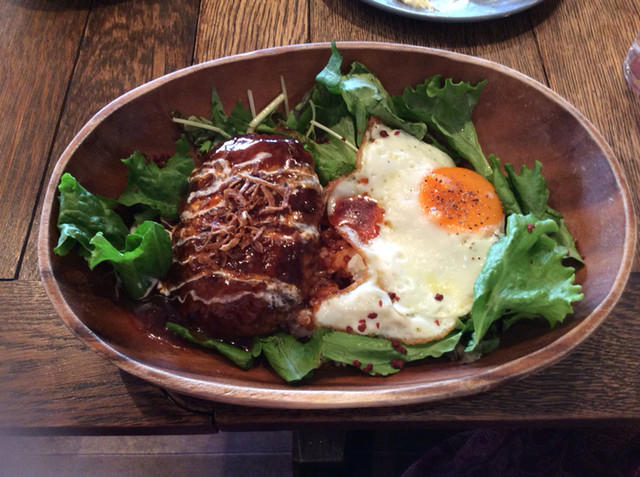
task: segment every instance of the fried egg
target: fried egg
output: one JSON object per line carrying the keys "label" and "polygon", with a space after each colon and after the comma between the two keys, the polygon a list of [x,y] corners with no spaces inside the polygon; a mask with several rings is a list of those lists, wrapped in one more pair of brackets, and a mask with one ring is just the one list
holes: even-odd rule
{"label": "fried egg", "polygon": [[358,155],[358,166],[354,172],[331,183],[328,188],[327,212],[330,222],[358,251],[348,264],[355,280],[352,285],[322,302],[315,311],[317,326],[398,340],[409,344],[426,342],[444,337],[455,327],[458,318],[470,313],[472,304],[474,283],[481,270],[490,247],[503,234],[504,218],[501,204],[491,183],[474,171],[456,166],[447,154],[405,132],[387,127],[378,120],[371,120]]}

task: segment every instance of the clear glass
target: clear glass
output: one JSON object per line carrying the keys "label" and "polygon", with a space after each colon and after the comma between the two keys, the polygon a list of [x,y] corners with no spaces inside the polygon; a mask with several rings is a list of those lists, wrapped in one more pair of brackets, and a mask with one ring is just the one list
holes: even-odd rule
{"label": "clear glass", "polygon": [[636,37],[630,48],[623,64],[623,68],[624,74],[631,88],[640,94],[640,32]]}

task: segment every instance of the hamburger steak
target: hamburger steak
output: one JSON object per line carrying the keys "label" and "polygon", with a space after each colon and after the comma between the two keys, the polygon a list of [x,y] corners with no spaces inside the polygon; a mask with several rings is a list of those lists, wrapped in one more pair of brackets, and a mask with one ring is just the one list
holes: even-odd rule
{"label": "hamburger steak", "polygon": [[324,200],[322,188],[314,171],[312,156],[295,140],[279,136],[251,134],[232,138],[207,155],[201,164],[193,170],[189,180],[189,192],[180,212],[180,221],[172,231],[174,262],[166,280],[160,286],[160,291],[174,301],[180,314],[190,328],[218,337],[239,337],[266,334],[284,326],[292,330],[313,328],[312,314],[309,310],[308,298],[314,272]]}

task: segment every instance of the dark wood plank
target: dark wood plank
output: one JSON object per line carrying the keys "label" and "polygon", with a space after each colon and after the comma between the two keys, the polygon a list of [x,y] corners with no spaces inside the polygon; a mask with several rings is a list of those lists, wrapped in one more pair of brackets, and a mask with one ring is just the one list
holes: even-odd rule
{"label": "dark wood plank", "polygon": [[[640,163],[637,158],[640,147],[640,99],[627,85],[622,71],[622,62],[640,26],[640,3],[624,0],[610,0],[606,5],[578,0],[549,1],[533,14],[541,14],[537,19],[536,34],[549,80],[549,86],[574,105],[594,124],[610,145],[626,172],[630,183],[636,211],[640,211]],[[637,249],[634,271],[640,271],[640,249]],[[552,14],[546,14],[546,10],[553,10]]]}
{"label": "dark wood plank", "polygon": [[231,2],[224,2],[213,0],[202,0],[195,48],[195,61],[199,62],[244,52],[271,47],[308,42],[308,0],[274,0],[266,2],[261,0],[238,0]]}
{"label": "dark wood plank", "polygon": [[0,388],[0,429],[60,430],[66,428],[79,430],[91,428],[93,432],[122,428],[136,428],[138,432],[153,431],[156,427],[174,428],[177,433],[182,429],[211,431],[210,417],[184,411],[167,399],[161,390],[125,373],[121,373],[116,367],[88,348],[69,331],[53,309],[40,283],[33,281],[0,282],[0,307],[3,311],[3,323],[0,335],[0,374],[2,381]]}
{"label": "dark wood plank", "polygon": [[90,0],[64,0],[53,2],[42,0],[17,0],[0,2],[0,57],[4,63],[0,75],[0,111],[2,111],[3,125],[0,129],[0,154],[3,166],[0,175],[0,217],[4,226],[0,230],[0,241],[3,245],[3,252],[0,256],[0,279],[11,279],[15,277],[20,258],[32,219],[33,211],[41,186],[41,181],[73,68],[86,19]]}
{"label": "dark wood plank", "polygon": [[[98,3],[91,13],[71,84],[68,98],[51,156],[51,165],[47,174],[48,178],[57,159],[74,136],[96,112],[118,96],[146,82],[191,64],[198,12],[198,0],[172,0],[160,2],[152,0],[138,0],[134,1]],[[32,280],[38,277],[36,247],[40,208],[38,212],[29,240],[20,275],[21,279]]]}

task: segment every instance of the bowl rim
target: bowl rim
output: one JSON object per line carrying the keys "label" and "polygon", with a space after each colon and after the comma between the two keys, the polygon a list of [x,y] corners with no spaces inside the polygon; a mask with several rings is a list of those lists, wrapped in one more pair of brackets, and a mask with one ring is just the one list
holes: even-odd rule
{"label": "bowl rim", "polygon": [[[363,386],[355,390],[300,389],[283,382],[281,386],[270,387],[265,385],[239,384],[233,380],[217,379],[213,382],[195,378],[187,373],[170,371],[140,362],[122,353],[104,341],[80,320],[66,302],[54,276],[49,247],[52,208],[60,179],[68,163],[79,146],[100,122],[130,101],[164,84],[195,72],[233,62],[280,55],[296,50],[325,49],[329,55],[330,42],[309,43],[267,48],[211,60],[183,68],[143,84],[118,97],[99,110],[80,130],[61,154],[49,179],[40,217],[38,244],[38,263],[41,280],[48,296],[57,312],[69,329],[92,349],[111,361],[121,369],[157,386],[202,399],[241,405],[285,409],[327,409],[392,406],[422,403],[479,393],[539,371],[558,362],[589,337],[608,315],[622,294],[632,266],[637,234],[636,218],[625,173],[607,142],[590,121],[575,107],[548,87],[516,70],[493,61],[451,51],[420,46],[381,42],[335,42],[341,52],[357,49],[374,49],[392,52],[402,50],[439,56],[455,61],[476,64],[516,78],[552,100],[576,118],[603,152],[615,178],[622,201],[626,223],[625,238],[621,262],[612,287],[595,309],[575,326],[546,346],[470,377],[446,379],[428,383],[397,384],[392,387],[379,386],[379,380],[373,380],[371,386]],[[528,362],[533,366],[521,366]],[[571,341],[572,347],[564,346]]]}

